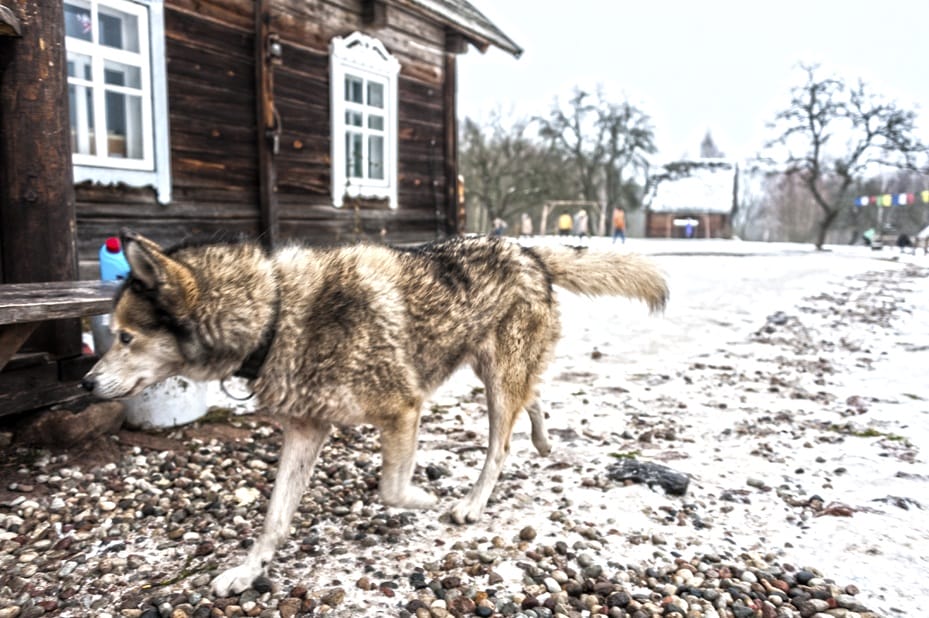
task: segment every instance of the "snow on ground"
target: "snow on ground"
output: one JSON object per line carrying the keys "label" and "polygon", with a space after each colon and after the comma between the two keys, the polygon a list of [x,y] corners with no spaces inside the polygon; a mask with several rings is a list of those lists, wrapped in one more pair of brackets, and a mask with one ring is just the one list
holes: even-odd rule
{"label": "snow on ground", "polygon": [[[859,585],[864,603],[886,615],[917,615],[929,593],[929,526],[924,509],[929,509],[929,394],[925,375],[929,360],[929,278],[911,277],[900,289],[869,273],[901,272],[908,263],[929,268],[929,258],[846,246],[819,253],[807,246],[726,241],[632,241],[618,248],[595,238],[595,249],[650,253],[670,277],[671,299],[664,316],[650,316],[642,306],[624,300],[584,298],[560,292],[565,332],[541,391],[549,409],[558,473],[532,471],[518,513],[508,513],[509,504],[492,505],[477,534],[514,517],[523,522],[548,515],[561,496],[569,495],[567,511],[580,520],[609,520],[619,533],[610,551],[619,562],[632,563],[674,550],[686,557],[702,552],[773,554],[779,562],[817,568],[839,582]],[[609,490],[585,489],[569,464],[582,463],[592,475],[599,474],[617,452],[664,463],[694,477],[687,495],[676,499],[639,486]],[[481,385],[469,372],[461,372],[436,395],[435,401],[466,415],[468,425],[484,439],[481,410],[455,405]],[[528,420],[520,421],[508,467],[524,458],[538,460],[528,440]],[[874,297],[897,310],[887,323],[871,323]],[[790,319],[762,342],[756,334],[777,311]],[[661,515],[692,508],[706,528]],[[419,462],[429,462],[430,440],[442,440],[426,431]],[[478,456],[473,470],[454,471],[455,482],[477,477]],[[817,496],[823,503],[817,516],[801,506]],[[789,331],[785,346],[775,344],[784,329]],[[861,324],[851,319],[862,306]]]}

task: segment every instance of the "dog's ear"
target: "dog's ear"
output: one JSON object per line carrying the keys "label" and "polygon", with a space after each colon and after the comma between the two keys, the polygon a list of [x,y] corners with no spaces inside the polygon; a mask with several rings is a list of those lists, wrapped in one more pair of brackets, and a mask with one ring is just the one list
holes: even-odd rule
{"label": "dog's ear", "polygon": [[199,293],[195,277],[188,267],[166,255],[157,243],[141,235],[124,228],[121,232],[123,250],[131,271],[130,285],[156,300],[159,306],[179,318],[189,315],[190,308],[196,303]]}

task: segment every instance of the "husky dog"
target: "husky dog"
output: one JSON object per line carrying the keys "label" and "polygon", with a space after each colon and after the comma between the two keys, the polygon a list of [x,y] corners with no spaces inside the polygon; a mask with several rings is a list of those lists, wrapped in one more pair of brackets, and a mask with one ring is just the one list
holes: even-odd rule
{"label": "husky dog", "polygon": [[144,237],[124,229],[121,240],[132,272],[116,297],[111,323],[115,342],[83,380],[84,387],[101,398],[133,397],[147,386],[176,374],[203,381],[245,375],[260,403],[283,426],[283,450],[262,533],[241,565],[219,574],[212,583],[214,593],[222,597],[248,588],[269,566],[277,546],[285,537],[331,425],[368,423],[380,428],[383,470],[378,492],[385,505],[421,509],[435,505],[436,497],[411,484],[422,403],[458,367],[468,363],[485,385],[490,429],[485,464],[469,494],[451,508],[451,519],[458,524],[478,521],[499,476],[517,416],[524,407],[530,416],[532,445],[544,456],[550,449],[536,392],[538,379],[551,358],[561,329],[553,284],[587,295],[620,295],[644,301],[654,312],[664,307],[669,293],[664,277],[647,259],[633,255],[559,246],[526,248],[504,239],[484,237],[455,238],[409,249],[367,244],[326,250],[292,245],[269,253],[256,243],[184,244],[168,250]]}

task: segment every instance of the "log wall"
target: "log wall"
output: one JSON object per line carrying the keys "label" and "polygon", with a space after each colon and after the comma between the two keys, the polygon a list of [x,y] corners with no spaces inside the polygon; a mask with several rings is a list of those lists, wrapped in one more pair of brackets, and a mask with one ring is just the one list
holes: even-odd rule
{"label": "log wall", "polygon": [[[399,7],[389,5],[384,26],[375,28],[364,25],[362,0],[271,0],[270,31],[279,34],[283,48],[282,63],[274,66],[274,99],[282,124],[279,154],[274,158],[280,235],[316,244],[349,242],[362,239],[404,242],[431,240],[455,227],[448,220],[449,178],[454,178],[454,148],[449,148],[448,108],[454,106],[454,76],[454,58],[445,54],[445,29]],[[192,234],[239,233],[254,237],[260,231],[256,110],[254,0],[165,0],[165,16],[173,201],[167,205],[157,204],[153,189],[81,184],[76,187],[78,247],[85,277],[93,275],[85,265],[94,259],[104,239],[126,224],[167,244]],[[358,30],[379,39],[399,61],[398,209],[390,210],[380,204],[348,203],[338,210],[331,205],[329,70],[329,40]]]}

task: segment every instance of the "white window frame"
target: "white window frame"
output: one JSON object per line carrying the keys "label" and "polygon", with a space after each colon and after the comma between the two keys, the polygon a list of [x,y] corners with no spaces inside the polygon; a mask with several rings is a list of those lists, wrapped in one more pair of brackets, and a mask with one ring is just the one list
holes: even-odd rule
{"label": "white window frame", "polygon": [[[139,49],[137,53],[112,48],[90,41],[65,36],[66,51],[91,57],[92,78],[89,82],[68,76],[68,84],[93,86],[96,154],[72,153],[73,175],[76,183],[89,181],[106,185],[122,183],[134,187],[154,187],[159,203],[169,203],[171,199],[171,187],[164,17],[164,0],[75,0],[72,4],[89,5],[94,35],[98,36],[97,17],[100,6],[138,17],[139,27]],[[102,154],[107,138],[105,128],[105,91],[119,91],[119,86],[103,85],[103,67],[105,59],[139,67],[141,72],[142,115],[141,120],[142,158],[109,157]]]}
{"label": "white window frame", "polygon": [[[356,32],[348,36],[333,38],[330,45],[330,87],[332,116],[331,153],[333,206],[342,207],[345,196],[388,200],[390,208],[397,208],[398,75],[400,70],[400,62],[389,53],[381,42],[360,32]],[[366,105],[359,106],[345,101],[345,80],[347,76],[354,76],[362,79],[365,85],[369,82],[378,82],[384,86],[384,129],[382,134],[384,138],[384,179],[358,178],[349,178],[347,171],[346,134],[349,130],[363,133],[363,152],[367,154],[367,137],[371,134],[366,123],[367,115],[363,115],[362,127],[348,125],[345,120],[347,111],[365,111]],[[363,156],[362,168],[367,177],[368,159]]]}

